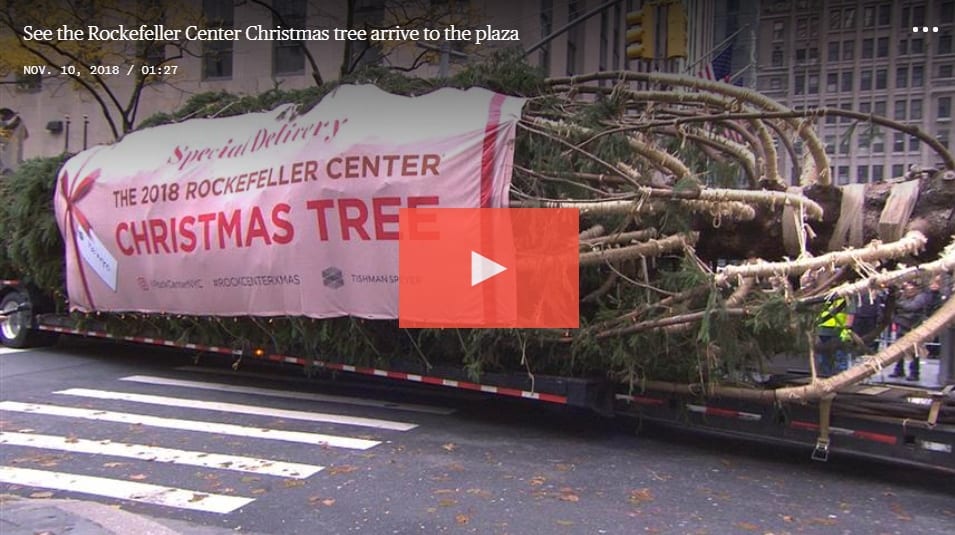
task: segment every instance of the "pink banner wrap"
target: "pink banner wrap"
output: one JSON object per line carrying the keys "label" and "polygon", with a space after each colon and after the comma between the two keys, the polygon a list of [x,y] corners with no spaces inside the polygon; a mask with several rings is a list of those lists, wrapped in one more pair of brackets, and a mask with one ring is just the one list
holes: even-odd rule
{"label": "pink banner wrap", "polygon": [[296,115],[292,107],[228,118],[195,120],[138,131],[113,145],[95,147],[71,158],[60,172],[55,200],[56,216],[66,243],[67,286],[72,310],[130,311],[209,315],[304,315],[317,318],[349,315],[367,318],[396,318],[398,310],[398,210],[403,207],[505,207],[511,178],[515,127],[525,101],[479,89],[444,89],[416,98],[391,95],[373,86],[342,86],[305,115]]}

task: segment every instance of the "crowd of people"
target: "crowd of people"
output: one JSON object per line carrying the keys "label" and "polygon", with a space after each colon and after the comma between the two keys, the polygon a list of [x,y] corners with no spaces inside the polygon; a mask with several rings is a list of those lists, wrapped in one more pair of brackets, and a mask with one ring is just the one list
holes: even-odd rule
{"label": "crowd of people", "polygon": [[[915,280],[905,282],[899,289],[888,288],[879,292],[868,293],[852,298],[839,298],[829,301],[821,314],[817,327],[815,365],[818,376],[827,377],[845,370],[849,367],[853,347],[860,354],[875,354],[883,344],[891,343],[918,325],[953,294],[953,279],[944,273],[932,277],[928,284]],[[923,344],[919,344],[911,357],[898,362],[889,377],[914,382],[920,381],[922,359],[930,355],[930,350]]]}

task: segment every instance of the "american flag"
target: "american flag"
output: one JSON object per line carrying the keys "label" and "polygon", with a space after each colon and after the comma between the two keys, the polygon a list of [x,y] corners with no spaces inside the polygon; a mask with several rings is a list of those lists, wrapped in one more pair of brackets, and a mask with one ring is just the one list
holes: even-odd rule
{"label": "american flag", "polygon": [[[731,41],[719,54],[715,55],[711,61],[699,72],[698,76],[704,79],[730,83],[732,75],[733,45]],[[745,143],[745,139],[735,129],[727,128],[722,130],[722,135],[738,143]],[[733,85],[742,86],[742,80],[738,79]]]}

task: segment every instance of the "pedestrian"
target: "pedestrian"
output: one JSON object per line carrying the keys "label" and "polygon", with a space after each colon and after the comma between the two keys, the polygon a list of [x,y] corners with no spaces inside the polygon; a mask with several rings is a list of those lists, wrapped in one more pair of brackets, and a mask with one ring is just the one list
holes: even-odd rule
{"label": "pedestrian", "polygon": [[[884,292],[866,292],[856,298],[851,298],[849,302],[849,313],[851,317],[849,323],[853,332],[860,338],[873,334],[879,326],[882,319],[885,299]],[[874,339],[866,343],[866,349],[873,352],[877,352],[879,335],[875,334]]]}
{"label": "pedestrian", "polygon": [[[903,284],[901,294],[896,302],[893,320],[897,327],[898,336],[901,337],[924,320],[931,304],[931,296],[929,292],[923,290],[915,281],[910,281]],[[890,377],[897,378],[904,377],[909,381],[920,381],[920,357],[927,352],[922,344],[918,344],[909,364],[909,374],[905,377],[904,361],[900,359],[897,363],[894,370]]]}

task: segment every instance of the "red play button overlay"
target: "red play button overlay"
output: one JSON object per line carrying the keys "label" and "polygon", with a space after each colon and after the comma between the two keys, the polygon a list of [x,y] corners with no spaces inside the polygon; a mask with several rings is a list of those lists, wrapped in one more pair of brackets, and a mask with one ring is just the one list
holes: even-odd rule
{"label": "red play button overlay", "polygon": [[415,208],[399,210],[399,326],[403,328],[503,327],[510,328],[576,328],[579,324],[578,211],[574,209],[484,209]]}

